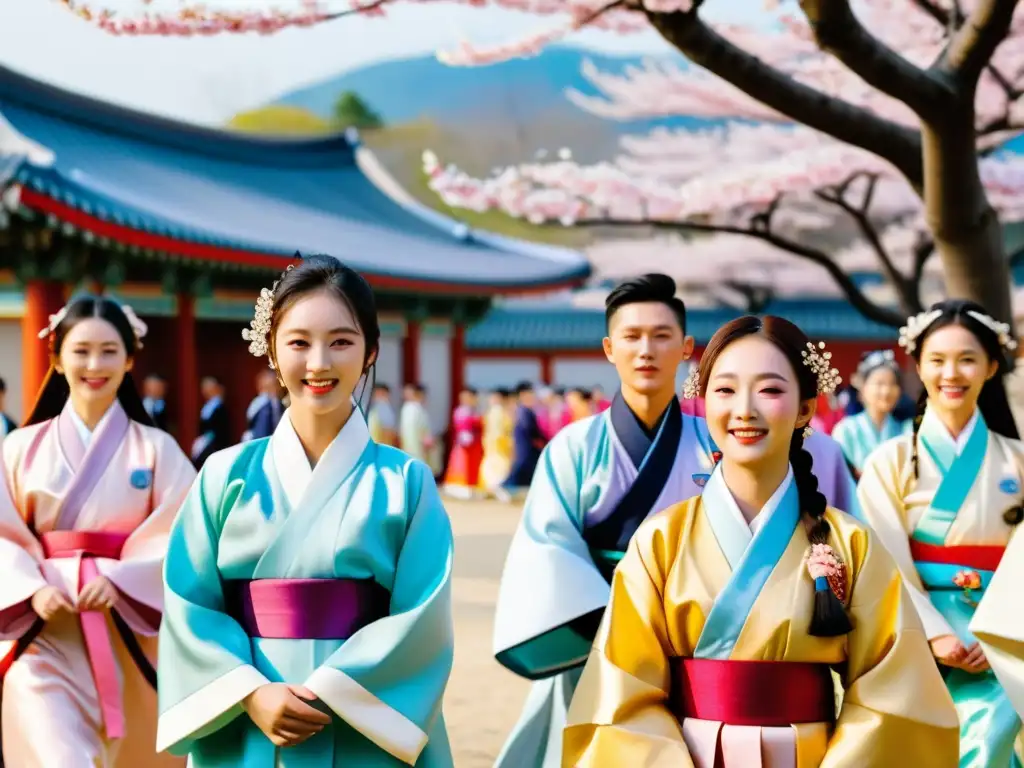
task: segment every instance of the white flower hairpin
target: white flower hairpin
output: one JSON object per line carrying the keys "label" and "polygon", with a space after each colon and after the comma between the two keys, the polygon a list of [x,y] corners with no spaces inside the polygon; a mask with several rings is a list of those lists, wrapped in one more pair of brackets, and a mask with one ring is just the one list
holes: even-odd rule
{"label": "white flower hairpin", "polygon": [[[269,354],[269,334],[271,329],[273,308],[276,289],[280,282],[280,278],[269,288],[263,287],[255,303],[254,316],[249,328],[243,329],[241,333],[243,339],[250,342],[248,348],[250,353],[257,357],[267,355],[269,367],[274,370],[275,366]],[[289,265],[282,277],[295,266]]]}
{"label": "white flower hairpin", "polygon": [[696,399],[699,395],[699,365],[693,365],[688,376],[684,382],[682,391],[684,399]]}
{"label": "white flower hairpin", "polygon": [[[802,351],[803,363],[815,374],[817,381],[817,394],[832,394],[843,380],[837,369],[831,366],[832,353],[827,351],[824,342],[820,342],[816,345],[811,342],[807,342],[807,349]],[[803,433],[804,439],[812,435],[813,430],[809,425],[804,428]]]}
{"label": "white flower hairpin", "polygon": [[911,317],[907,319],[907,324],[899,329],[899,338],[898,342],[899,346],[903,347],[907,354],[912,354],[916,347],[918,338],[925,329],[929,326],[942,314],[942,310],[930,310],[932,311],[923,312]]}
{"label": "white flower hairpin", "polygon": [[38,338],[43,339],[47,339],[56,329],[66,316],[68,312],[68,306],[64,305],[57,313],[50,315],[48,325],[39,331]]}
{"label": "white flower hairpin", "polygon": [[1009,325],[998,321],[988,315],[971,310],[966,313],[979,322],[987,327],[997,336],[998,342],[1002,348],[1008,351],[1014,351],[1017,347],[1016,341],[1012,338]]}
{"label": "white flower hairpin", "polygon": [[[142,339],[148,334],[148,325],[140,319],[131,306],[120,303],[120,307],[123,312],[135,337],[137,348],[142,349]],[[57,313],[50,315],[48,325],[39,331],[38,338],[45,339],[49,338],[67,315],[69,310],[69,305],[64,305]]]}

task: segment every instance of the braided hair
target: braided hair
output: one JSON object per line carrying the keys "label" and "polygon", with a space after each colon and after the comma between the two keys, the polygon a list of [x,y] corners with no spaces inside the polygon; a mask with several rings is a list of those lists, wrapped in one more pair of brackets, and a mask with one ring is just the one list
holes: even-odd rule
{"label": "braided hair", "polygon": [[[794,324],[782,318],[773,316],[745,316],[732,321],[721,327],[710,340],[700,361],[698,379],[699,396],[705,397],[711,372],[716,360],[729,345],[746,336],[759,335],[772,343],[786,356],[794,370],[799,387],[799,397],[803,402],[817,397],[818,387],[817,374],[804,362],[803,355],[809,344],[807,336]],[[790,440],[789,457],[798,493],[800,510],[807,523],[808,538],[812,544],[827,544],[831,534],[831,528],[825,516],[827,501],[819,489],[811,455],[804,446],[803,427],[797,427]],[[830,637],[843,635],[851,631],[852,626],[843,606],[831,589],[827,588],[815,590],[815,602],[809,632],[812,636]]]}
{"label": "braided hair", "polygon": [[[1009,371],[1009,365],[997,333],[968,313],[989,314],[982,306],[972,301],[951,299],[933,304],[929,312],[940,311],[939,315],[915,337],[911,355],[920,368],[923,347],[927,338],[936,331],[947,326],[956,325],[963,327],[974,335],[990,360],[998,363],[997,374],[984,383],[978,398],[977,405],[989,429],[1006,437],[1020,439],[1006,394],[1003,377]],[[915,479],[919,477],[918,434],[927,408],[928,396],[924,388],[918,398],[916,412],[913,422],[913,433],[911,461]]]}

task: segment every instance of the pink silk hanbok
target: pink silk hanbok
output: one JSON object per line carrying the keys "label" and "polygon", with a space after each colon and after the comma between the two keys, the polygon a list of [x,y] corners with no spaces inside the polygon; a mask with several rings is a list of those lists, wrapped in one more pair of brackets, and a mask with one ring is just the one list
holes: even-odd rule
{"label": "pink silk hanbok", "polygon": [[[4,761],[8,768],[155,768],[183,764],[183,759],[155,754],[156,695],[129,654],[115,621],[135,632],[141,651],[154,661],[162,603],[162,571],[169,529],[197,473],[188,459],[168,433],[130,420],[116,400],[91,435],[68,403],[58,417],[11,433],[2,443],[6,484],[0,491],[0,656],[9,658],[13,643],[35,637],[9,667],[3,680],[2,735]],[[61,588],[74,605],[82,588],[99,574],[107,577],[120,592],[114,611],[60,612],[44,625],[31,608],[31,597],[47,584]]]}

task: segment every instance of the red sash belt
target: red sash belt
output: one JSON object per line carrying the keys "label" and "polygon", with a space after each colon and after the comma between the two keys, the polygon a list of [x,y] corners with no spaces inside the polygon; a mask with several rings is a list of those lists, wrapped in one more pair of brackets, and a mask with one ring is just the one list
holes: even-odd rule
{"label": "red sash belt", "polygon": [[945,564],[972,568],[977,570],[996,571],[1005,550],[1005,546],[943,546],[930,544],[911,538],[909,542],[911,555],[914,561]]}
{"label": "red sash belt", "polygon": [[677,658],[672,660],[671,707],[680,721],[686,717],[743,726],[783,727],[799,723],[833,722],[835,718],[835,695],[833,682],[828,665],[812,663]]}
{"label": "red sash belt", "polygon": [[365,626],[389,614],[390,592],[371,579],[260,579],[229,581],[226,586],[228,609],[251,637],[293,639],[347,639]]}
{"label": "red sash belt", "polygon": [[[124,738],[125,727],[122,698],[115,656],[105,614],[101,611],[87,611],[79,614],[82,634],[95,684],[107,737],[111,739]],[[123,534],[83,531],[67,531],[61,530],[42,534],[40,538],[46,559],[81,556],[78,580],[79,591],[100,575],[94,558],[120,559],[121,550],[128,536]]]}

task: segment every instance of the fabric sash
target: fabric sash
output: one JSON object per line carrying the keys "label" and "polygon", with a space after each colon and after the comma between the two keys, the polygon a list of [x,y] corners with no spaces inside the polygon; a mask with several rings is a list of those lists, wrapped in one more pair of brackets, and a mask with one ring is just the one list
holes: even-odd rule
{"label": "fabric sash", "polygon": [[83,507],[106,470],[111,464],[118,449],[124,441],[131,422],[118,401],[113,402],[106,418],[93,435],[88,448],[84,448],[74,423],[70,399],[57,419],[58,438],[60,445],[74,473],[72,480],[64,495],[54,528],[58,530],[69,530],[74,528]]}
{"label": "fabric sash", "polygon": [[[123,738],[125,734],[125,722],[120,681],[118,675],[116,658],[103,611],[86,611],[79,614],[80,625],[99,701],[106,733],[109,739]],[[121,550],[129,535],[106,532],[74,531],[55,531],[42,534],[40,538],[46,559],[79,557],[79,590],[100,575],[94,558],[120,559]],[[155,688],[156,674],[132,631],[116,611],[112,611],[111,616],[127,650],[147,681]],[[43,628],[41,621],[32,638]]]}
{"label": "fabric sash", "polygon": [[830,668],[825,664],[778,661],[699,659],[675,657],[671,661],[671,681],[670,706],[677,719],[692,718],[739,726],[784,727],[802,723],[832,723],[835,719],[835,693]]}
{"label": "fabric sash", "polygon": [[673,398],[662,416],[653,441],[648,437],[619,393],[613,399],[610,409],[611,425],[638,471],[637,477],[609,515],[592,526],[585,528],[583,535],[590,549],[607,553],[624,552],[639,525],[647,518],[666,485],[676,461],[683,423],[681,408],[677,398]]}
{"label": "fabric sash", "polygon": [[961,454],[957,456],[946,450],[942,438],[930,440],[927,433],[942,429],[934,415],[926,414],[926,423],[922,427],[919,439],[932,460],[944,475],[930,506],[921,517],[911,537],[927,544],[942,545],[960,509],[971,490],[982,468],[988,443],[988,428],[980,411],[974,429]]}
{"label": "fabric sash", "polygon": [[390,592],[372,579],[258,579],[229,581],[226,585],[228,611],[253,638],[346,640],[366,625],[389,615]]}

